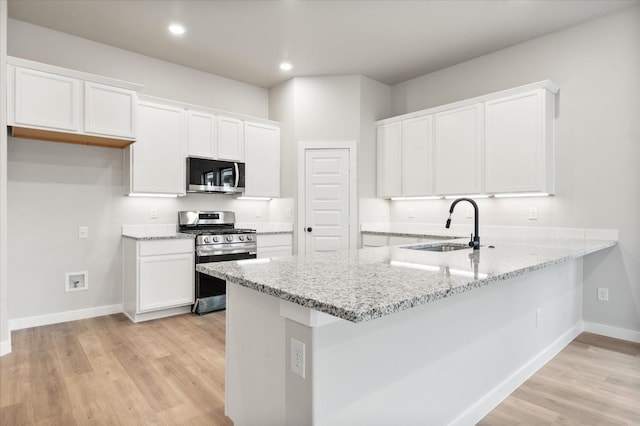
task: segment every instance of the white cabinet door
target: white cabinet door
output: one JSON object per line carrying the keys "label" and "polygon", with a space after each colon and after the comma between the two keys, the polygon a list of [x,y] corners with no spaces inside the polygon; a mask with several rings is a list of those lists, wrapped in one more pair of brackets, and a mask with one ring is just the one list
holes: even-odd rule
{"label": "white cabinet door", "polygon": [[402,158],[401,153],[402,129],[402,124],[399,122],[378,126],[377,131],[377,193],[378,197],[390,197],[402,195],[402,166],[401,162]]}
{"label": "white cabinet door", "polygon": [[433,174],[434,170],[433,151],[433,117],[430,115],[407,120],[402,122],[402,160],[401,164],[402,176],[402,196],[427,196],[433,194]]}
{"label": "white cabinet door", "polygon": [[184,120],[184,109],[148,102],[138,102],[138,140],[130,147],[131,153],[130,163],[132,180],[131,185],[133,193],[142,193],[185,194],[185,177]]}
{"label": "white cabinet door", "polygon": [[457,194],[477,194],[482,192],[483,154],[482,104],[476,104],[446,111],[436,114],[434,119],[435,135],[435,192],[440,195]]}
{"label": "white cabinet door", "polygon": [[81,97],[81,85],[79,80],[58,75],[19,67],[14,68],[13,112],[10,116],[9,125],[35,127],[59,131],[76,132],[80,131]]}
{"label": "white cabinet door", "polygon": [[553,193],[553,125],[555,104],[552,96],[545,88],[530,92],[486,102],[485,109],[486,191],[492,193],[542,192]]}
{"label": "white cabinet door", "polygon": [[84,129],[85,133],[131,139],[135,139],[136,133],[136,115],[137,93],[134,91],[91,82],[84,82],[85,95],[84,112]]}
{"label": "white cabinet door", "polygon": [[218,159],[242,162],[244,159],[244,148],[243,125],[242,120],[223,116],[219,116],[218,120],[217,155]]}
{"label": "white cabinet door", "polygon": [[139,257],[139,280],[138,311],[141,312],[186,305],[194,303],[194,256],[192,251],[191,253],[167,255],[161,256],[145,256]]}
{"label": "white cabinet door", "polygon": [[249,122],[245,122],[244,132],[245,140],[245,196],[276,197],[280,197],[280,129],[277,127],[254,123]]}
{"label": "white cabinet door", "polygon": [[208,158],[216,158],[217,121],[217,117],[211,114],[194,111],[187,111],[188,135],[188,155],[192,156]]}

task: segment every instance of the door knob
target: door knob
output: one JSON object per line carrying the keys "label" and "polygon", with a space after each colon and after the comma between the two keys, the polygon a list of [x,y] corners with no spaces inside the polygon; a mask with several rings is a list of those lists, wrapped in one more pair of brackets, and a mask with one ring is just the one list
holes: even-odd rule
{"label": "door knob", "polygon": [[308,232],[312,232],[312,227],[307,227],[306,230]]}

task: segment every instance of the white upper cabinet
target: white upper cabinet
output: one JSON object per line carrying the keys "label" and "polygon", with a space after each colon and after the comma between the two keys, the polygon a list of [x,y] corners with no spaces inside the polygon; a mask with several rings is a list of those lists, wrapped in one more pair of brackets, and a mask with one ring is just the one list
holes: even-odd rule
{"label": "white upper cabinet", "polygon": [[268,197],[280,197],[280,127],[248,122],[244,122],[245,154],[245,196]]}
{"label": "white upper cabinet", "polygon": [[14,74],[13,107],[13,114],[9,113],[9,125],[36,127],[60,131],[79,132],[81,125],[81,80],[30,69],[15,67],[9,67]]}
{"label": "white upper cabinet", "polygon": [[427,116],[406,120],[402,122],[402,142],[401,146],[402,152],[401,158],[402,182],[402,195],[407,197],[416,196],[428,196],[434,193],[433,176],[433,116]]}
{"label": "white upper cabinet", "polygon": [[220,116],[218,117],[217,142],[217,158],[223,160],[244,162],[244,152],[243,121],[239,119],[228,117]]}
{"label": "white upper cabinet", "polygon": [[541,192],[554,193],[553,160],[555,102],[553,94],[544,88],[486,102],[485,106],[486,182],[486,192],[493,193]]}
{"label": "white upper cabinet", "polygon": [[378,126],[377,131],[377,193],[378,197],[393,197],[402,195],[402,156],[401,152],[402,140],[402,122],[397,122]]}
{"label": "white upper cabinet", "polygon": [[128,193],[161,194],[169,194],[184,195],[186,191],[185,174],[186,156],[185,141],[185,110],[180,107],[153,102],[142,101],[138,103],[138,141],[125,150],[128,159],[129,183]]}
{"label": "white upper cabinet", "polygon": [[453,109],[436,114],[434,119],[435,135],[435,185],[436,193],[440,195],[475,194],[483,192],[482,178],[483,168],[483,157],[482,104],[472,105]]}
{"label": "white upper cabinet", "polygon": [[378,134],[378,196],[387,198],[401,195],[406,197],[491,194],[554,193],[554,165],[555,95],[559,89],[553,82],[547,80],[432,108],[377,122]]}
{"label": "white upper cabinet", "polygon": [[18,137],[52,141],[122,148],[135,141],[137,129],[136,116],[137,91],[141,89],[140,85],[17,58],[9,57],[7,115],[13,136]]}
{"label": "white upper cabinet", "polygon": [[216,158],[217,136],[217,117],[212,114],[197,111],[187,110],[188,134],[188,155],[197,157],[212,158]]}
{"label": "white upper cabinet", "polygon": [[112,137],[119,137],[129,139],[134,139],[136,135],[136,107],[137,95],[135,91],[91,82],[84,82],[84,89],[85,96],[84,109],[84,131],[87,133]]}

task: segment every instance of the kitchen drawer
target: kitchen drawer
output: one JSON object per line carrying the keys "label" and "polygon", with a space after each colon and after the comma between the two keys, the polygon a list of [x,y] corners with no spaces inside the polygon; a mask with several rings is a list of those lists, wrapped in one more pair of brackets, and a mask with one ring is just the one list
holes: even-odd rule
{"label": "kitchen drawer", "polygon": [[163,240],[140,241],[139,244],[139,256],[146,256],[163,255],[179,253],[188,253],[194,251],[194,239],[161,239]]}
{"label": "kitchen drawer", "polygon": [[399,245],[414,244],[418,243],[419,239],[416,237],[393,236],[389,236],[389,246]]}
{"label": "kitchen drawer", "polygon": [[388,237],[385,235],[376,235],[362,234],[362,247],[383,247],[388,245]]}
{"label": "kitchen drawer", "polygon": [[257,247],[285,246],[292,246],[292,234],[271,234],[269,235],[257,235]]}

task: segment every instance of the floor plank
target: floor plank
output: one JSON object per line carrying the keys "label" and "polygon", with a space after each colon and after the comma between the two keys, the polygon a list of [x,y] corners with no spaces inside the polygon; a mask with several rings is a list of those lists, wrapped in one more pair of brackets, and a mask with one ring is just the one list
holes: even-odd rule
{"label": "floor plank", "polygon": [[[120,314],[16,331],[12,335],[12,353],[0,358],[0,425],[72,425],[76,424],[119,425],[232,425],[224,413],[225,312],[218,312],[204,316],[184,315],[136,324]],[[483,419],[479,425],[640,425],[640,345],[587,333],[583,333]]]}
{"label": "floor plank", "polygon": [[516,390],[481,421],[480,425],[527,424],[554,425],[640,425],[640,344],[628,342],[587,333],[582,333],[559,354]]}

